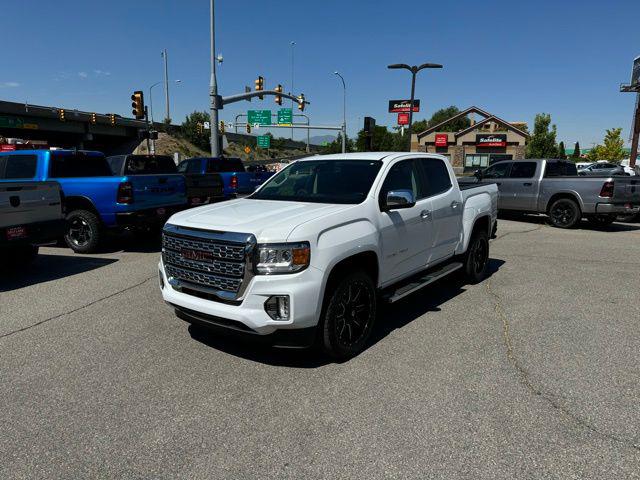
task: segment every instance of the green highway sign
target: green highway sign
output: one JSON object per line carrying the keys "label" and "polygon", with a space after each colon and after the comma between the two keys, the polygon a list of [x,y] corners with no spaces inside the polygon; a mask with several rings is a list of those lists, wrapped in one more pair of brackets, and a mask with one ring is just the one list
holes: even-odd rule
{"label": "green highway sign", "polygon": [[269,149],[270,147],[270,142],[271,138],[270,135],[259,135],[261,136],[257,136],[257,147],[260,148],[265,149]]}
{"label": "green highway sign", "polygon": [[271,110],[248,110],[247,114],[248,118],[247,123],[254,125],[258,124],[261,125],[271,125]]}
{"label": "green highway sign", "polygon": [[14,117],[0,116],[0,127],[11,128],[24,128],[24,121],[20,118]]}
{"label": "green highway sign", "polygon": [[278,110],[277,115],[277,121],[278,125],[291,125],[292,123],[292,109],[290,108],[283,108]]}

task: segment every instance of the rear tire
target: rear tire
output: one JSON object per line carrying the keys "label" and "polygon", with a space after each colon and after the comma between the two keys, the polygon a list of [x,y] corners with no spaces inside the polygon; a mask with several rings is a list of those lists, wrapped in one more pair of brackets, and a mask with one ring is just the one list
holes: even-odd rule
{"label": "rear tire", "polygon": [[482,230],[476,230],[472,235],[471,239],[468,246],[467,251],[464,255],[463,259],[465,278],[469,283],[474,284],[481,282],[486,276],[489,257],[489,242],[487,233]]}
{"label": "rear tire", "polygon": [[322,317],[319,326],[319,342],[324,353],[336,360],[345,360],[353,357],[365,349],[376,319],[377,295],[372,279],[361,270],[347,275],[332,285],[329,285],[325,298]]}
{"label": "rear tire", "polygon": [[548,214],[551,225],[558,228],[569,229],[575,227],[580,222],[582,214],[579,205],[573,200],[569,198],[560,198],[552,203],[549,209]]}
{"label": "rear tire", "polygon": [[102,227],[97,215],[90,211],[86,210],[74,210],[67,215],[68,228],[64,238],[67,246],[77,253],[92,253],[97,250],[102,238]]}

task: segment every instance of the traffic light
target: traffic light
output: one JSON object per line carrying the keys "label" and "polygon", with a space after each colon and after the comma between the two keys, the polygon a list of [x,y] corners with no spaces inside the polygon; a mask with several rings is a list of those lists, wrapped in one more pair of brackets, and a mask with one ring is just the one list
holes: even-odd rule
{"label": "traffic light", "polygon": [[[258,77],[255,81],[255,90],[258,91],[263,91],[264,89],[264,79],[262,76],[258,76]],[[259,95],[258,97],[259,99],[263,99],[263,95]]]}
{"label": "traffic light", "polygon": [[196,127],[197,131],[198,134],[202,135],[204,132],[204,125],[201,123],[197,123]]}
{"label": "traffic light", "polygon": [[65,111],[64,109],[60,109],[58,110],[59,120],[63,122],[66,121]]}
{"label": "traffic light", "polygon": [[305,105],[305,97],[303,93],[302,93],[297,97],[298,101],[298,108],[300,111],[304,111]]}
{"label": "traffic light", "polygon": [[[278,95],[276,95],[274,100],[276,104],[277,104],[281,106],[282,104],[282,96]],[[275,90],[278,94],[282,93],[283,89],[282,85],[278,84],[275,88]]]}
{"label": "traffic light", "polygon": [[96,113],[91,113],[90,121],[92,124],[96,124],[97,122],[97,117]]}
{"label": "traffic light", "polygon": [[111,113],[113,114],[108,115],[110,116],[110,122],[112,126],[115,126],[116,124],[116,118],[115,114]]}
{"label": "traffic light", "polygon": [[249,134],[251,133],[251,125],[250,123],[246,123],[246,133]]}
{"label": "traffic light", "polygon": [[132,109],[133,107],[132,113],[136,119],[145,119],[145,111],[143,93],[142,91],[136,91],[131,95],[132,105]]}
{"label": "traffic light", "polygon": [[221,120],[219,130],[221,134],[224,134],[225,132],[225,125],[224,121]]}

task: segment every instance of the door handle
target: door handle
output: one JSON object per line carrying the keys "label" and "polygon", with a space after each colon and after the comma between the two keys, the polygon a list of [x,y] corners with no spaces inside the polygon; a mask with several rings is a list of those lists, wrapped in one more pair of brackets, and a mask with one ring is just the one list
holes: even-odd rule
{"label": "door handle", "polygon": [[451,208],[453,209],[457,209],[461,204],[460,202],[456,201],[452,201],[451,204]]}
{"label": "door handle", "polygon": [[420,212],[422,213],[420,214],[422,219],[426,219],[430,218],[431,214],[432,213],[428,210],[424,210]]}
{"label": "door handle", "polygon": [[523,185],[526,186],[532,186],[532,183],[530,182],[524,182]]}

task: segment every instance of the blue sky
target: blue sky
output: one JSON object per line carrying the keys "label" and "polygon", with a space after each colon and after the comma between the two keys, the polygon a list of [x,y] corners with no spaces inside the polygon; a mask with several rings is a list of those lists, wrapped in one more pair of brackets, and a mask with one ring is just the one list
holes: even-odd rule
{"label": "blue sky", "polygon": [[[265,76],[267,88],[282,83],[288,91],[291,75],[290,41],[295,41],[295,90],[304,92],[311,104],[307,111],[314,124],[340,124],[342,117],[342,86],[332,72],[338,69],[346,79],[348,91],[347,118],[350,134],[361,128],[363,116],[374,116],[379,124],[394,125],[396,116],[387,113],[387,100],[409,96],[409,72],[386,70],[387,63],[444,63],[444,69],[420,72],[415,95],[422,100],[422,111],[416,119],[430,116],[436,109],[453,104],[463,108],[474,104],[510,121],[527,121],[531,128],[536,112],[550,112],[562,139],[568,146],[578,139],[584,148],[602,139],[605,128],[623,127],[626,141],[634,103],[633,95],[618,93],[619,84],[629,80],[632,59],[640,53],[640,1],[563,0],[458,2],[407,1],[399,2],[356,0],[291,1],[217,0],[217,50],[225,56],[218,76],[221,95],[238,93],[259,74]],[[162,79],[161,49],[168,48],[170,77],[183,82],[171,89],[172,118],[179,123],[189,111],[208,109],[209,59],[208,0],[112,0],[105,2],[78,0],[3,0],[3,43],[0,76],[0,99],[130,115],[130,93],[141,88],[148,95],[148,86]],[[243,102],[223,109],[221,118],[228,121],[249,108],[277,109],[271,98],[263,101]],[[165,103],[160,86],[154,89],[156,119],[161,118]]]}

